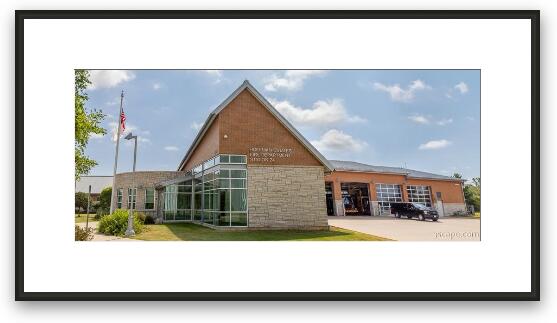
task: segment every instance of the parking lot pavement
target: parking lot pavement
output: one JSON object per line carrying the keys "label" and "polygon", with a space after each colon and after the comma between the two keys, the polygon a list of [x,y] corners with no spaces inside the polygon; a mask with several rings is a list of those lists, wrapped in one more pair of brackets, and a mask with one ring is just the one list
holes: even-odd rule
{"label": "parking lot pavement", "polygon": [[436,223],[430,220],[420,221],[414,219],[398,218],[383,216],[379,217],[375,216],[341,216],[337,217],[329,217],[329,225],[369,234],[400,241],[480,241],[480,219],[476,218],[453,218],[449,217],[439,219]]}

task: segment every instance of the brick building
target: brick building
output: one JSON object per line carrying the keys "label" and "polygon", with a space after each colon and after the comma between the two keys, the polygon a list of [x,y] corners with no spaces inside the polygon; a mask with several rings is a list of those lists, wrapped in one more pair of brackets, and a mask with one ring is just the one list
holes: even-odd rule
{"label": "brick building", "polygon": [[400,201],[416,202],[437,207],[443,215],[448,215],[465,208],[461,180],[434,174],[399,168],[374,166],[351,162],[329,161],[304,138],[247,80],[210,114],[179,165],[177,171],[171,172],[156,171],[116,174],[116,189],[113,196],[119,207],[126,209],[132,206],[137,210],[151,212],[159,222],[191,221],[218,228],[231,227],[244,227],[258,229],[296,229],[319,230],[328,228],[327,215],[379,215],[389,213],[389,202]]}

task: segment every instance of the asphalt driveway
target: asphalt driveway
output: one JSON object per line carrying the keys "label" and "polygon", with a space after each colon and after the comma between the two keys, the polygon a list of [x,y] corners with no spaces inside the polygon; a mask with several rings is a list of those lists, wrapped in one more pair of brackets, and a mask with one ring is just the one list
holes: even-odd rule
{"label": "asphalt driveway", "polygon": [[412,219],[388,217],[364,216],[341,216],[337,217],[329,217],[329,225],[400,241],[480,241],[480,218],[453,218],[449,217],[439,219],[436,223],[430,220],[420,221]]}

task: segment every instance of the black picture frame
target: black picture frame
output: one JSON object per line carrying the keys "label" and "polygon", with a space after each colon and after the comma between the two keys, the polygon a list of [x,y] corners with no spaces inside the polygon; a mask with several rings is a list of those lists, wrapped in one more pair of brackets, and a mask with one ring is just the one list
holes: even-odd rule
{"label": "black picture frame", "polygon": [[[17,10],[15,14],[15,300],[20,301],[70,300],[79,301],[174,301],[178,300],[187,301],[370,301],[534,301],[540,300],[540,10],[511,11],[498,10],[492,11],[454,11],[450,10],[430,11],[266,11],[139,11],[135,10],[117,11],[53,11]],[[332,292],[328,293],[314,292],[137,292],[24,292],[24,192],[23,188],[24,172],[24,58],[24,23],[25,19],[528,19],[531,23],[531,166],[531,292]]]}

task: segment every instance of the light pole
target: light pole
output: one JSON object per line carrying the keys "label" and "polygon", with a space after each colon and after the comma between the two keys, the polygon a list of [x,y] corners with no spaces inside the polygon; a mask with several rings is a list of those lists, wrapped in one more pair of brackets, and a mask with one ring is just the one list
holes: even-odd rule
{"label": "light pole", "polygon": [[[135,235],[133,227],[133,210],[136,202],[137,196],[137,190],[135,187],[134,180],[136,165],[137,143],[137,136],[134,136],[131,132],[124,138],[127,140],[135,139],[134,146],[134,157],[133,162],[132,183],[131,192],[133,192],[133,201],[130,205],[128,220],[127,230],[125,231],[125,235],[129,237]],[[128,193],[128,195],[128,200],[130,197]]]}
{"label": "light pole", "polygon": [[136,164],[137,146],[137,136],[133,136],[131,132],[124,138],[128,140],[134,139],[134,152],[133,167],[133,171],[134,173],[136,168]]}

